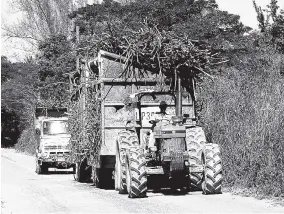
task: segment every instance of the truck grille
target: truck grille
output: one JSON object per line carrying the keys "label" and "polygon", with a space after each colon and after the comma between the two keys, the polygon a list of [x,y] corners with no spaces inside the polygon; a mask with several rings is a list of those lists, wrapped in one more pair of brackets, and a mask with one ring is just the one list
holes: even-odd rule
{"label": "truck grille", "polygon": [[65,146],[57,145],[59,146],[53,145],[46,145],[48,146],[44,146],[45,151],[46,150],[50,150],[61,149],[65,149]]}

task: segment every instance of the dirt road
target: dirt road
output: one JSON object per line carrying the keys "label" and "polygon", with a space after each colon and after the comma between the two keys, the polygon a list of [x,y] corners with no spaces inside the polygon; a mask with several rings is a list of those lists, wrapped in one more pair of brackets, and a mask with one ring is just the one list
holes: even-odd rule
{"label": "dirt road", "polygon": [[270,201],[264,200],[259,200],[252,198],[236,196],[226,193],[211,196],[203,195],[199,192],[195,192],[184,195],[170,195],[166,192],[160,193],[149,192],[147,198],[141,199],[130,199],[125,195],[120,195],[113,190],[106,190],[98,189],[90,184],[83,184],[75,182],[73,178],[73,174],[54,172],[48,175],[36,175],[35,170],[34,157],[18,153],[10,149],[1,149],[1,205],[3,214],[13,213],[26,213],[30,214],[49,213],[284,213],[284,207],[277,206]]}

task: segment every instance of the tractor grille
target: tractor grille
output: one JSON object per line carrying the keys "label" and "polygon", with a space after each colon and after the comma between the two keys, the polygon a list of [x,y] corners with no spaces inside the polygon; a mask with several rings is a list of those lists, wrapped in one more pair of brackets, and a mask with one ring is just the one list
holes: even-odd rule
{"label": "tractor grille", "polygon": [[186,133],[186,131],[184,130],[174,130],[170,131],[161,131],[161,134],[169,134],[182,133]]}
{"label": "tractor grille", "polygon": [[170,153],[171,159],[172,157],[171,167],[171,171],[180,171],[184,169],[184,156],[183,152],[178,151],[178,152],[171,151]]}

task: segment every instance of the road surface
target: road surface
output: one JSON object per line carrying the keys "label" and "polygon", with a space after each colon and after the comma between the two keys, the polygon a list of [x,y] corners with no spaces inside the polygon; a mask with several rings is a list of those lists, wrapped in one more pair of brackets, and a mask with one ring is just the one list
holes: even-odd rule
{"label": "road surface", "polygon": [[224,193],[219,195],[204,195],[200,192],[194,192],[183,195],[173,195],[166,192],[158,193],[149,192],[147,198],[139,199],[130,199],[125,195],[119,195],[115,190],[105,190],[96,188],[90,184],[86,184],[75,182],[73,178],[73,174],[62,173],[54,171],[47,175],[37,175],[35,172],[35,161],[34,157],[18,153],[11,149],[1,149],[1,205],[3,214],[18,213],[38,214],[43,213],[143,213],[284,213],[284,207],[278,206],[271,201],[265,200],[259,200],[248,197],[235,196],[228,193]]}

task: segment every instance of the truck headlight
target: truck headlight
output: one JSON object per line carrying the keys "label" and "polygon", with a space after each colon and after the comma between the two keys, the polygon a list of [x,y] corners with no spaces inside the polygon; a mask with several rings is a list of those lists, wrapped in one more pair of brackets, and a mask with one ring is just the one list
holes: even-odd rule
{"label": "truck headlight", "polygon": [[48,157],[49,156],[48,152],[44,152],[43,154],[42,152],[42,157]]}

